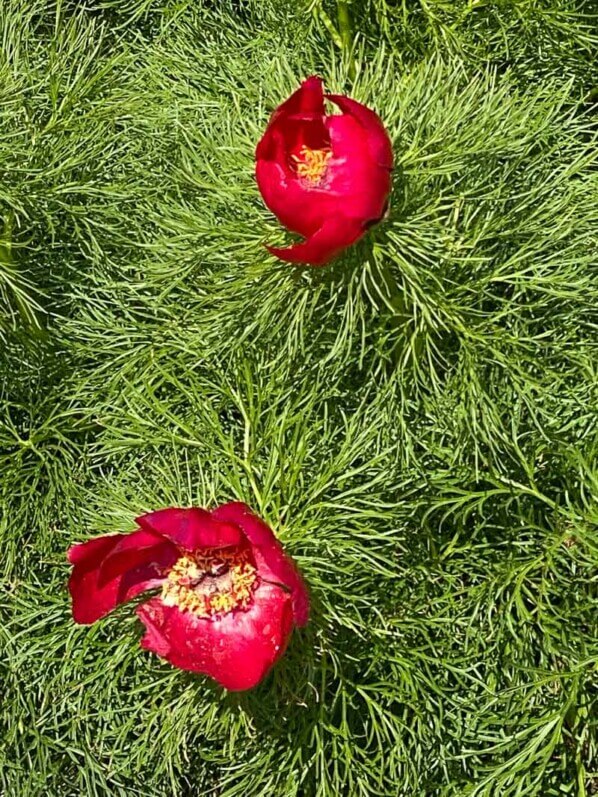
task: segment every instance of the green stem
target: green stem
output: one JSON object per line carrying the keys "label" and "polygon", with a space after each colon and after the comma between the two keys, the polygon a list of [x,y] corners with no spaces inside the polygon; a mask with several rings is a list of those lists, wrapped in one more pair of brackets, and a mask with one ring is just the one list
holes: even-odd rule
{"label": "green stem", "polygon": [[338,0],[337,5],[337,13],[338,23],[343,49],[347,58],[349,79],[354,80],[356,75],[355,63],[353,57],[353,38],[352,23],[349,8],[349,3],[344,0]]}
{"label": "green stem", "polygon": [[14,220],[14,214],[9,210],[6,215],[3,226],[2,235],[0,239],[0,263],[7,265],[11,265],[13,260],[12,253],[12,232]]}

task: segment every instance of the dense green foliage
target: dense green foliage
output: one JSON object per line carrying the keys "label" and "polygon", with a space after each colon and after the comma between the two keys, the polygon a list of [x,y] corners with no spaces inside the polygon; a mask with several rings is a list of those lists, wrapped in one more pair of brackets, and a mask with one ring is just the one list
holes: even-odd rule
{"label": "dense green foliage", "polygon": [[[273,797],[590,795],[598,790],[597,740],[592,720],[597,665],[595,583],[598,513],[596,328],[598,196],[595,115],[595,5],[570,1],[353,0],[354,52],[343,49],[334,2],[254,0],[0,0],[0,675],[0,792],[7,797],[103,795]],[[211,506],[230,499],[246,500],[268,521],[300,564],[312,589],[313,618],[269,678],[252,693],[227,695],[205,679],[177,671],[138,648],[141,627],[128,606],[91,628],[74,627],[70,617],[65,552],[71,543],[102,533],[130,530],[136,513],[178,503]],[[269,257],[262,243],[290,240],[261,202],[253,176],[253,151],[271,110],[310,72],[379,110],[394,141],[397,165],[390,218],[332,266],[319,270],[295,268]]]}

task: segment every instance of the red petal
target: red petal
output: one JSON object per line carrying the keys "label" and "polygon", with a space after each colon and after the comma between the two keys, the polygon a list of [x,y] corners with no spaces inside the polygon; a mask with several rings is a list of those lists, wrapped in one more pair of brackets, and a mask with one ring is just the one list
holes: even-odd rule
{"label": "red petal", "polygon": [[256,160],[275,160],[284,168],[288,168],[288,160],[292,152],[301,148],[304,144],[313,149],[322,148],[328,145],[328,135],[324,124],[325,114],[323,87],[323,82],[320,78],[313,76],[303,82],[300,88],[295,92],[273,112],[264,135],[256,147]]}
{"label": "red petal", "polygon": [[278,106],[272,115],[271,122],[284,115],[301,115],[307,118],[311,116],[319,115],[323,116],[325,112],[324,101],[323,80],[316,76],[311,76],[302,82],[300,88],[293,92],[287,100]]}
{"label": "red petal", "polygon": [[123,539],[123,534],[105,535],[74,545],[67,551],[67,558],[70,563],[74,565],[87,565],[102,558],[117,545],[119,541]]}
{"label": "red petal", "polygon": [[204,548],[220,548],[238,545],[242,540],[242,535],[239,529],[229,524],[215,522],[208,511],[200,508],[168,508],[138,517],[136,521],[143,529],[163,536],[182,549],[192,551]]}
{"label": "red petal", "polygon": [[389,171],[373,160],[368,145],[368,137],[358,122],[349,115],[338,115],[327,118],[327,126],[330,133],[333,156],[329,165],[329,187],[338,195],[343,197],[341,215],[361,220],[363,227],[369,222],[380,219],[384,213],[391,187],[391,176]]}
{"label": "red petal", "polygon": [[278,160],[258,160],[256,167],[256,177],[260,191],[266,205],[287,229],[305,236],[312,234],[322,225],[324,219],[334,211],[337,205],[337,198],[325,192],[308,188],[302,185],[296,176],[286,172]]}
{"label": "red petal", "polygon": [[72,611],[75,622],[82,624],[91,624],[113,610],[118,605],[129,600],[145,590],[160,585],[162,574],[166,568],[172,564],[172,559],[167,551],[163,549],[160,553],[160,558],[156,559],[155,554],[158,548],[146,548],[146,558],[142,561],[137,560],[132,567],[122,574],[101,583],[100,578],[102,563],[114,551],[125,537],[120,534],[102,536],[74,546],[67,553],[69,561],[74,565],[69,581],[69,588],[72,600]]}
{"label": "red petal", "polygon": [[200,618],[190,612],[182,612],[176,607],[165,605],[159,596],[137,607],[137,613],[146,628],[146,633],[141,641],[141,646],[156,653],[181,669],[207,674],[231,691],[250,689],[258,684],[284,651],[292,630],[292,614],[289,597],[281,588],[262,582],[254,594],[254,602],[249,610],[232,612],[217,620]]}
{"label": "red petal", "polygon": [[360,219],[337,216],[332,216],[325,220],[321,228],[304,242],[295,244],[287,248],[282,248],[267,246],[268,250],[277,257],[288,262],[307,264],[313,266],[321,266],[326,264],[346,248],[358,240],[367,231]]}
{"label": "red petal", "polygon": [[327,94],[326,98],[334,103],[345,113],[357,120],[367,134],[367,141],[373,160],[381,166],[389,170],[393,168],[393,158],[392,145],[387,132],[379,116],[371,109],[359,102],[343,95]]}
{"label": "red petal", "polygon": [[301,627],[307,623],[309,616],[309,596],[304,582],[293,561],[286,555],[282,546],[268,525],[252,512],[249,506],[241,502],[230,502],[219,507],[211,513],[219,519],[234,523],[240,527],[252,544],[254,556],[260,577],[267,581],[280,583],[291,591],[295,623]]}
{"label": "red petal", "polygon": [[120,541],[107,555],[100,566],[99,583],[101,585],[131,569],[150,558],[154,561],[164,561],[164,566],[173,564],[179,555],[176,547],[161,536],[152,532],[138,530],[126,535],[119,535]]}

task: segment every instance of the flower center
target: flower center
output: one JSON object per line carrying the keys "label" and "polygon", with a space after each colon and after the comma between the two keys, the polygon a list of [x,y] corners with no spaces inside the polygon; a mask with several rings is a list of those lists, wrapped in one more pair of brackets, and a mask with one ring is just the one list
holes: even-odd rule
{"label": "flower center", "polygon": [[162,589],[162,601],[169,606],[176,606],[182,611],[189,611],[200,617],[207,618],[228,613],[235,609],[246,609],[252,602],[252,594],[258,584],[257,568],[252,564],[249,551],[214,549],[202,553],[188,554],[179,558],[166,577]]}
{"label": "flower center", "polygon": [[291,155],[297,173],[299,177],[312,185],[316,185],[320,184],[324,177],[327,170],[327,165],[332,153],[330,149],[312,149],[304,145],[299,150],[299,155],[295,154]]}

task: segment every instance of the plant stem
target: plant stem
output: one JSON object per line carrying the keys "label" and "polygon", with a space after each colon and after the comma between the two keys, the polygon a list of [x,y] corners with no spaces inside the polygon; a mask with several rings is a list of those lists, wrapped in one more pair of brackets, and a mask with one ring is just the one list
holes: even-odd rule
{"label": "plant stem", "polygon": [[344,0],[338,0],[337,5],[337,11],[338,25],[341,37],[343,49],[347,58],[349,79],[354,80],[356,75],[356,69],[352,51],[353,47],[353,38],[352,23],[349,8],[349,3]]}

